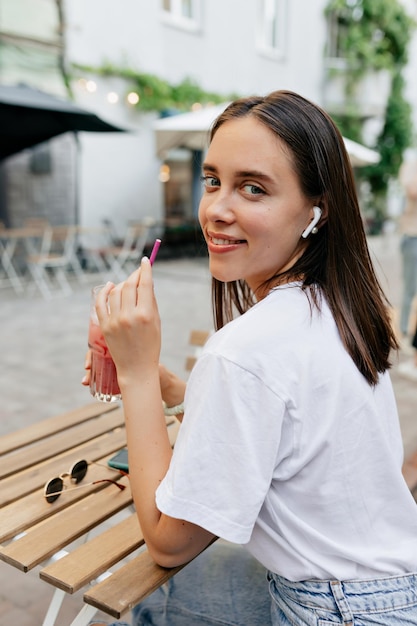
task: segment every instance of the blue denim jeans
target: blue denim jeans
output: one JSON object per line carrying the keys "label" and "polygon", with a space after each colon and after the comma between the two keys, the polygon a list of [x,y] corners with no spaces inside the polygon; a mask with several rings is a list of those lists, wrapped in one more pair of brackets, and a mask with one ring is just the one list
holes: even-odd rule
{"label": "blue denim jeans", "polygon": [[[275,574],[269,573],[241,547],[218,541],[209,548],[162,587],[134,608],[132,612],[132,626],[336,626],[402,626],[417,625],[417,574],[373,580],[340,582],[336,581],[310,581],[293,583]],[[125,622],[114,622],[109,626],[130,626]]]}
{"label": "blue denim jeans", "polygon": [[272,621],[273,625],[300,626],[333,626],[337,625],[350,626],[402,626],[417,625],[417,574],[377,579],[339,582],[340,581],[310,581],[293,583],[275,574],[269,574],[271,594],[274,600]]}

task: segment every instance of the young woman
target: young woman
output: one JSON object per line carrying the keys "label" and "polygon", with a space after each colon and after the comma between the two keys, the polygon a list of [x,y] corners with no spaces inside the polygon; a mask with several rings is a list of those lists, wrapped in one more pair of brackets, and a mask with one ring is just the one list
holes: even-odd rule
{"label": "young woman", "polygon": [[280,90],[267,96],[235,100],[215,122],[203,170],[204,192],[198,214],[209,252],[216,328],[192,372],[186,388],[184,418],[173,454],[168,440],[161,398],[179,404],[185,386],[160,367],[160,321],[153,291],[151,267],[147,258],[124,284],[106,286],[97,306],[100,323],[117,367],[125,414],[132,490],[140,523],[150,552],[159,564],[169,567],[190,561],[218,536],[228,543],[216,542],[164,587],[134,610],[134,624],[333,625],[417,624],[417,507],[401,475],[403,449],[395,401],[388,373],[390,353],[398,347],[390,323],[388,307],[370,261],[350,163],[340,134],[326,112],[297,94]]}

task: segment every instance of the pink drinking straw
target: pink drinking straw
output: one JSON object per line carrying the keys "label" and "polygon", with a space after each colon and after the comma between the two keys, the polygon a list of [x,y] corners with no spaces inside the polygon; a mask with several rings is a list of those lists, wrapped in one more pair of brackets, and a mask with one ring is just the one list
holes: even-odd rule
{"label": "pink drinking straw", "polygon": [[159,248],[161,244],[161,240],[160,239],[156,239],[152,250],[149,259],[151,267],[152,266],[154,262],[158,252]]}

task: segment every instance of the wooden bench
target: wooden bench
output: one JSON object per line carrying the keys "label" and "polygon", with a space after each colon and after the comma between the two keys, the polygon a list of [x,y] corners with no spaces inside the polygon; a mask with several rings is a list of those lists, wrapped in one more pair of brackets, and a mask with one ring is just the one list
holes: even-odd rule
{"label": "wooden bench", "polygon": [[[132,499],[128,477],[108,467],[107,460],[126,444],[123,409],[116,404],[95,403],[43,421],[0,438],[0,560],[26,573],[41,564],[40,579],[57,587],[43,626],[54,624],[65,593],[73,593],[94,582],[100,576],[109,576],[103,596],[103,588],[98,584],[84,595],[91,612],[82,611],[73,624],[85,626],[99,607],[114,617],[120,616],[178,570],[159,568],[148,555],[136,516],[132,511]],[[51,505],[43,497],[43,487],[46,481],[68,470],[74,462],[85,458],[89,465],[83,488],[69,488]],[[136,578],[129,588],[129,579],[121,579],[123,569],[127,574],[147,559],[146,575],[139,585]],[[171,416],[167,421],[167,428],[172,446],[176,438],[180,422]],[[107,478],[117,481],[126,487],[122,492],[112,484],[102,482],[95,484],[89,483]],[[64,558],[47,563],[49,559],[61,556],[71,543],[71,550]],[[84,543],[74,548],[72,543],[81,539]],[[103,524],[110,519],[112,526],[106,530]],[[108,569],[114,566],[121,568],[113,574]]]}

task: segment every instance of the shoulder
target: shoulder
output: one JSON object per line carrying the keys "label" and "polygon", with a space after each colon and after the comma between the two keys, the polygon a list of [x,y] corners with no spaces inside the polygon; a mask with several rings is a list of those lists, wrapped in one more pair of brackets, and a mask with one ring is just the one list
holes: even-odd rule
{"label": "shoulder", "polygon": [[266,385],[280,395],[285,388],[285,396],[292,385],[299,386],[300,376],[308,380],[317,367],[312,365],[320,360],[324,352],[327,356],[326,364],[332,364],[340,359],[342,347],[336,325],[325,301],[320,304],[320,310],[315,306],[308,294],[300,288],[273,290],[266,298],[254,306],[246,313],[228,324],[212,336],[207,343],[197,363],[199,373],[205,372],[206,378],[210,369],[227,371],[230,378],[232,373],[241,378],[249,374],[259,379],[260,384]]}
{"label": "shoulder", "polygon": [[227,350],[233,346],[254,346],[259,349],[265,344],[276,347],[293,346],[301,341],[304,334],[309,334],[310,340],[314,327],[323,325],[327,329],[333,318],[325,300],[319,295],[319,308],[314,303],[309,290],[303,290],[297,282],[287,286],[272,290],[267,297],[256,304],[248,311],[225,326],[212,336],[206,347],[210,350]]}

